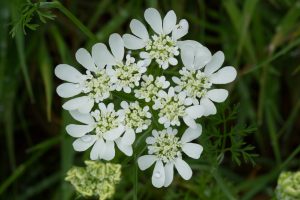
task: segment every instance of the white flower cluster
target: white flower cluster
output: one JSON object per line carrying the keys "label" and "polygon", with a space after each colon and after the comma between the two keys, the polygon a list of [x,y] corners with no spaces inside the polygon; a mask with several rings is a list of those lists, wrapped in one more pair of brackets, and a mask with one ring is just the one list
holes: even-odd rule
{"label": "white flower cluster", "polygon": [[[144,14],[145,20],[154,31],[149,33],[145,25],[138,20],[134,19],[129,23],[132,34],[125,34],[121,37],[117,32],[109,36],[109,49],[104,43],[97,43],[92,48],[91,54],[86,50],[82,48],[76,52],[76,59],[85,69],[85,73],[81,73],[75,68],[66,64],[60,64],[55,69],[55,76],[67,82],[57,86],[57,92],[59,96],[70,99],[63,104],[63,108],[69,111],[72,117],[82,124],[71,124],[66,127],[67,133],[77,139],[73,142],[73,146],[76,151],[84,151],[91,147],[90,156],[91,160],[112,160],[115,155],[115,144],[126,156],[131,156],[133,152],[132,146],[136,139],[136,135],[148,129],[152,130],[152,135],[145,140],[148,146],[148,155],[144,155],[138,158],[138,164],[141,170],[145,170],[155,163],[152,179],[152,184],[156,187],[166,187],[170,185],[173,179],[174,167],[185,180],[191,179],[192,171],[189,165],[183,160],[184,154],[194,159],[199,159],[203,149],[201,145],[191,142],[201,135],[202,127],[197,121],[200,117],[211,115],[217,112],[214,102],[224,102],[228,95],[228,91],[224,89],[216,89],[215,85],[232,82],[236,77],[237,73],[234,67],[229,66],[220,68],[224,61],[224,54],[220,51],[212,55],[208,49],[195,40],[179,40],[188,33],[188,22],[184,19],[178,21],[174,11],[169,11],[163,19],[155,8],[148,8]],[[168,68],[173,68],[172,73],[178,69],[178,75],[169,77]],[[180,126],[187,127],[184,133],[180,137],[178,131]],[[125,49],[129,51],[125,57]]]}

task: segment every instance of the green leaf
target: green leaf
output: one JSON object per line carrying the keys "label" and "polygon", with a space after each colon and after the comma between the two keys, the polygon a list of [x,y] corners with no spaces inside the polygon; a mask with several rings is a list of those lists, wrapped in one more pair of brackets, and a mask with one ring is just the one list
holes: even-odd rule
{"label": "green leaf", "polygon": [[52,105],[53,89],[53,69],[50,56],[48,52],[48,47],[47,49],[46,43],[44,39],[41,39],[40,49],[39,54],[39,67],[40,71],[44,84],[46,100],[46,104],[47,118],[50,122],[51,118],[51,109]]}

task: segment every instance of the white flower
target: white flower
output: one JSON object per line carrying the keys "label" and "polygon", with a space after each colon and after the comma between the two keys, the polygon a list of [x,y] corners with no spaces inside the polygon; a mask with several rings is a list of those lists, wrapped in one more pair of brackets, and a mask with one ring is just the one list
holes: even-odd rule
{"label": "white flower", "polygon": [[114,33],[110,35],[109,40],[109,45],[112,53],[110,53],[105,44],[101,43],[95,44],[93,47],[93,51],[97,56],[97,61],[103,65],[107,65],[107,71],[113,83],[113,88],[118,91],[122,90],[127,93],[130,93],[132,88],[139,86],[139,82],[141,78],[142,74],[146,72],[146,67],[143,67],[143,62],[135,63],[135,59],[129,55],[126,56],[126,60],[123,62],[124,56],[124,42],[119,34]]}
{"label": "white flower", "polygon": [[64,83],[58,86],[56,92],[57,90],[58,95],[64,98],[70,98],[82,93],[85,95],[77,97],[70,100],[63,104],[63,108],[67,110],[78,110],[83,113],[88,113],[93,108],[94,102],[98,103],[109,97],[110,93],[113,89],[111,85],[111,81],[104,66],[98,63],[95,65],[94,58],[98,56],[93,52],[91,57],[89,52],[85,49],[81,48],[76,52],[76,59],[86,70],[86,74],[81,74],[78,70],[71,66],[66,64],[59,64],[55,69],[55,75],[62,80],[67,81],[67,83]]}
{"label": "white flower", "polygon": [[153,8],[149,8],[145,10],[144,15],[146,22],[148,23],[155,33],[150,37],[148,32],[145,26],[138,20],[134,19],[130,22],[130,26],[131,32],[135,35],[127,34],[123,35],[123,37],[126,48],[135,50],[140,49],[145,49],[140,53],[140,57],[145,60],[144,61],[145,66],[148,66],[151,62],[151,60],[155,60],[156,64],[157,62],[161,68],[166,69],[171,65],[177,65],[178,62],[175,56],[179,55],[177,40],[179,39],[188,33],[188,22],[184,19],[180,20],[177,25],[177,18],[175,12],[172,10],[167,13],[163,20],[162,19],[159,12]]}
{"label": "white flower", "polygon": [[[180,78],[174,77],[171,79],[178,85],[174,88],[177,92],[181,91],[185,91],[188,97],[192,97],[194,106],[198,104],[203,105],[205,109],[204,116],[207,116],[212,114],[216,114],[216,108],[213,102],[221,102],[225,101],[228,95],[228,91],[224,89],[212,89],[213,84],[224,84],[232,82],[236,78],[237,72],[233,66],[227,66],[222,68],[218,70],[222,65],[224,61],[224,56],[223,52],[219,51],[214,54],[211,58],[206,58],[207,62],[203,62],[202,56],[197,57],[196,54],[201,51],[200,47],[193,50],[188,47],[182,49],[182,53],[181,55],[184,66],[179,72],[181,76]],[[204,67],[203,71],[200,70]]]}
{"label": "white flower", "polygon": [[144,170],[148,168],[155,162],[155,165],[152,176],[152,185],[158,188],[163,187],[168,187],[171,183],[173,179],[174,173],[174,166],[183,179],[188,180],[192,177],[192,171],[190,167],[182,158],[182,151],[188,156],[194,159],[200,158],[203,148],[200,144],[191,143],[191,141],[197,139],[201,135],[202,129],[201,125],[197,125],[196,129],[188,128],[184,133],[180,139],[177,135],[177,130],[173,130],[170,128],[160,131],[153,130],[152,133],[153,137],[151,136],[146,139],[146,143],[148,144],[148,155],[144,155],[138,158],[138,164],[140,169]]}
{"label": "white flower", "polygon": [[156,77],[154,82],[154,79],[152,75],[143,75],[142,78],[141,87],[138,89],[134,90],[135,96],[136,98],[140,99],[144,99],[146,102],[155,101],[157,97],[158,91],[162,90],[160,89],[165,89],[169,87],[171,82],[165,80],[167,79],[164,76]]}
{"label": "white flower", "polygon": [[164,90],[160,90],[158,94],[159,98],[156,99],[152,109],[158,110],[158,114],[159,118],[158,122],[164,125],[165,128],[168,128],[170,126],[180,126],[180,119],[181,117],[186,124],[187,125],[192,128],[196,128],[196,124],[195,119],[199,118],[203,115],[204,111],[203,106],[199,105],[195,105],[191,106],[192,102],[192,99],[186,97],[186,92],[182,91],[177,94],[172,86],[170,87],[167,94]]}
{"label": "white flower", "polygon": [[67,134],[79,139],[76,139],[73,143],[74,150],[81,152],[86,150],[92,146],[93,147],[90,153],[90,159],[93,160],[103,159],[106,160],[112,160],[115,155],[115,143],[122,152],[131,157],[133,151],[131,145],[123,144],[121,135],[124,133],[125,129],[124,124],[123,126],[124,117],[114,110],[114,106],[111,102],[107,107],[104,103],[99,103],[99,110],[95,110],[90,114],[84,114],[77,111],[69,111],[72,117],[84,125],[75,124],[71,124],[66,127]]}
{"label": "white flower", "polygon": [[121,141],[124,144],[130,145],[134,142],[135,138],[135,133],[139,133],[148,128],[151,123],[151,113],[149,112],[149,108],[150,107],[146,106],[142,108],[137,101],[129,103],[129,105],[126,101],[122,101],[121,104],[122,109],[118,111],[120,115],[124,116],[124,120],[125,132],[123,137]]}

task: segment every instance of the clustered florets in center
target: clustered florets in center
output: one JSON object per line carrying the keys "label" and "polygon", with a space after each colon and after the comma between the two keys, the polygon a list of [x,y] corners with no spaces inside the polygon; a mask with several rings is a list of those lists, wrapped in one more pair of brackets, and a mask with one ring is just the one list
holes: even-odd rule
{"label": "clustered florets in center", "polygon": [[162,35],[156,35],[156,34],[152,36],[152,40],[149,40],[146,45],[145,50],[149,53],[149,57],[154,60],[164,69],[168,68],[167,63],[169,62],[173,64],[171,65],[177,65],[177,60],[173,57],[179,55],[179,49],[175,42],[170,36],[161,34]]}
{"label": "clustered florets in center", "polygon": [[217,113],[214,103],[224,102],[228,95],[228,91],[224,89],[216,89],[215,85],[232,82],[236,76],[236,71],[232,66],[221,67],[224,61],[224,54],[220,51],[212,55],[208,49],[195,40],[181,40],[188,32],[188,22],[184,19],[178,20],[174,11],[169,11],[163,19],[155,8],[148,8],[144,14],[145,19],[153,31],[149,34],[147,28],[141,21],[134,19],[129,23],[132,34],[121,35],[114,33],[109,36],[108,45],[101,43],[94,44],[90,53],[81,47],[75,54],[76,59],[85,69],[85,73],[81,73],[75,68],[66,64],[60,64],[55,69],[55,76],[67,82],[57,86],[57,92],[62,98],[71,98],[63,104],[63,108],[69,111],[72,117],[82,124],[69,124],[66,128],[67,133],[77,139],[73,142],[73,146],[76,151],[85,151],[91,147],[90,160],[111,160],[116,156],[115,147],[129,157],[133,154],[133,145],[139,133],[144,134],[153,133],[146,140],[148,147],[148,155],[142,155],[137,161],[140,169],[145,170],[155,163],[152,178],[152,184],[157,188],[170,186],[173,179],[174,167],[184,180],[191,179],[192,171],[188,164],[183,160],[184,155],[197,160],[200,156],[203,149],[201,145],[192,142],[200,137],[203,128],[199,123],[199,118]]}
{"label": "clustered florets in center", "polygon": [[181,159],[181,152],[182,144],[179,137],[175,136],[175,134],[169,134],[165,128],[164,130],[160,131],[153,130],[154,134],[157,134],[156,140],[153,144],[148,146],[149,154],[153,154],[155,155],[165,163],[171,162],[175,160],[175,158],[180,157]]}

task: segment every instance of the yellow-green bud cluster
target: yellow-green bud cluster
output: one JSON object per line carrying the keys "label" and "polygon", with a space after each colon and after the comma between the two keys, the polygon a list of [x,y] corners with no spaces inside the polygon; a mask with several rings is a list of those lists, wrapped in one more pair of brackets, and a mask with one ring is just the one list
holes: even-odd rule
{"label": "yellow-green bud cluster", "polygon": [[276,196],[278,200],[299,200],[300,198],[300,171],[296,172],[282,172],[279,177],[277,186],[276,191]]}
{"label": "yellow-green bud cluster", "polygon": [[114,195],[115,191],[115,185],[120,182],[121,170],[121,165],[117,164],[107,163],[103,163],[95,161],[85,161],[86,167],[72,167],[67,173],[65,180],[71,183],[79,194],[83,196],[88,197],[97,196],[100,200],[104,200],[110,198]]}

